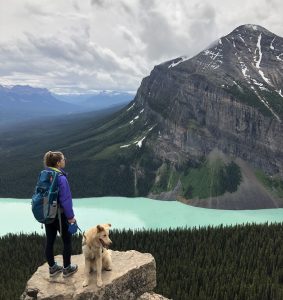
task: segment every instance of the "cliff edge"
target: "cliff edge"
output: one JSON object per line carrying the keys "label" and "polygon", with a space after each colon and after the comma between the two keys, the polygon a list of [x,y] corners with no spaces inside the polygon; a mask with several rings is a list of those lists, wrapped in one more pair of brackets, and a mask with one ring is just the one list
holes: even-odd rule
{"label": "cliff edge", "polygon": [[[152,292],[156,285],[156,266],[154,258],[150,253],[141,253],[134,250],[124,252],[114,251],[110,251],[112,256],[113,267],[112,271],[102,271],[103,286],[99,289],[96,284],[96,279],[95,272],[91,273],[91,280],[89,286],[83,288],[84,272],[84,255],[72,255],[72,263],[78,264],[79,268],[78,272],[67,278],[63,278],[62,274],[51,278],[49,276],[48,267],[47,263],[39,267],[27,283],[26,288],[20,300],[32,300],[36,299],[45,300],[75,300],[86,300],[90,299],[95,300],[123,300],[152,300],[157,299],[164,300],[168,299]],[[62,255],[55,257],[58,263],[62,262]]]}

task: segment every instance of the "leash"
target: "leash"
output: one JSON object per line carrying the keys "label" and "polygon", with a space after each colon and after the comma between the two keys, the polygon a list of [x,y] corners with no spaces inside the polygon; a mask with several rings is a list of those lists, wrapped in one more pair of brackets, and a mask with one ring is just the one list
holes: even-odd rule
{"label": "leash", "polygon": [[77,227],[82,234],[83,234],[83,232],[77,224]]}
{"label": "leash", "polygon": [[77,227],[81,233],[84,238],[86,239],[85,232],[86,231],[82,231],[80,227],[78,225],[76,221]]}
{"label": "leash", "polygon": [[74,223],[69,223],[68,231],[72,234],[75,234],[77,231],[78,229],[84,236],[84,233],[78,225],[76,220],[76,222]]}

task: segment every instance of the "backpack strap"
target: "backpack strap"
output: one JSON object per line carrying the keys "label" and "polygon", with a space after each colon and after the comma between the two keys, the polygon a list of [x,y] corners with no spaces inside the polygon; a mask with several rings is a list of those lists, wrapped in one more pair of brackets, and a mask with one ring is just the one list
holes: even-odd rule
{"label": "backpack strap", "polygon": [[[61,213],[61,209],[59,201],[57,201],[58,203],[58,207],[57,211],[59,222],[59,231],[62,238],[62,224]],[[53,167],[48,167],[57,173],[57,179],[58,181],[58,177],[63,175],[63,172],[57,168]]]}
{"label": "backpack strap", "polygon": [[59,226],[59,231],[62,238],[62,226],[61,213],[61,209],[59,204],[58,206],[58,212]]}

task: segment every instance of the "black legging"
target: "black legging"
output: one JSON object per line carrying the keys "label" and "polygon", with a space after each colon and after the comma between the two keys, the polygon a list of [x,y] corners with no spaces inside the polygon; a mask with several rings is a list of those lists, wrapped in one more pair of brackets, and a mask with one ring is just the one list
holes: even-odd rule
{"label": "black legging", "polygon": [[[60,232],[59,221],[57,217],[56,219],[53,223],[45,225],[46,236],[46,240],[45,255],[49,266],[51,267],[55,264],[53,250],[54,243],[57,235],[57,231]],[[72,236],[68,231],[68,222],[66,217],[63,212],[61,215],[62,227],[63,252],[63,264],[65,268],[69,266],[71,262],[72,243]]]}

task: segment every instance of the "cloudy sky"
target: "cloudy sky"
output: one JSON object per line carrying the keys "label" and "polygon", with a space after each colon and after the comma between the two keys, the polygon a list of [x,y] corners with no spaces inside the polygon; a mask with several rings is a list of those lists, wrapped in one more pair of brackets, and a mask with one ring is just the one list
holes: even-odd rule
{"label": "cloudy sky", "polygon": [[55,92],[64,93],[87,92],[93,90],[129,90],[134,91],[138,88],[143,77],[147,76],[155,65],[182,55],[193,56],[217,39],[229,33],[238,26],[244,24],[258,24],[283,37],[283,4],[282,0],[151,0],[0,0],[0,84],[5,85],[26,84],[39,87],[45,87]]}

